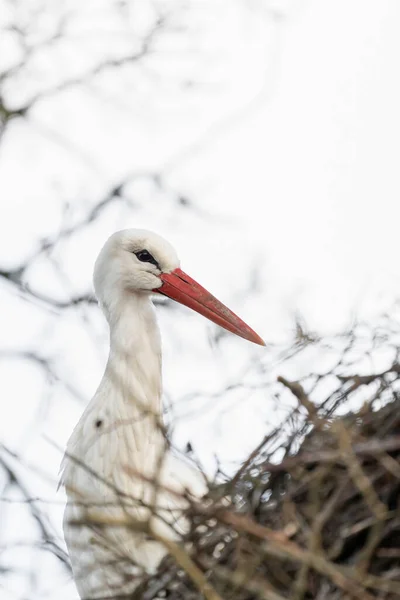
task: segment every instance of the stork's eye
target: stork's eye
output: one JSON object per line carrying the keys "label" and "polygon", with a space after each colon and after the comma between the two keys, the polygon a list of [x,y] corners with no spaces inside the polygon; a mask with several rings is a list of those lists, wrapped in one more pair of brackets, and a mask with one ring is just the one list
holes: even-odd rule
{"label": "stork's eye", "polygon": [[138,259],[143,262],[155,262],[155,260],[153,256],[146,250],[142,250],[140,251],[135,253]]}
{"label": "stork's eye", "polygon": [[148,251],[144,249],[134,253],[140,261],[152,263],[154,265],[158,268],[159,268],[158,262],[156,260]]}

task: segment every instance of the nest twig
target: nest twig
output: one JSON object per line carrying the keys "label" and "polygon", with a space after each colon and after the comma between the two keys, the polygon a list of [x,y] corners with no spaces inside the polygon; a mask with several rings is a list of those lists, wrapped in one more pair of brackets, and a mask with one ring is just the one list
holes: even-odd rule
{"label": "nest twig", "polygon": [[[314,405],[299,382],[290,382],[281,376],[280,383],[295,396],[306,415],[299,425],[296,433],[284,447],[284,456],[277,462],[262,444],[253,452],[235,477],[223,487],[223,494],[230,502],[221,505],[220,499],[212,499],[201,505],[192,505],[188,515],[191,525],[187,541],[193,561],[203,572],[215,593],[225,600],[308,600],[371,599],[400,600],[400,399],[393,387],[391,401],[374,411],[377,395],[357,412],[338,417],[326,404]],[[145,600],[166,597],[170,600],[200,600],[206,596],[195,586],[191,577],[169,557],[162,564],[157,574],[147,579],[134,594],[133,598]],[[384,377],[385,373],[375,376],[341,378],[342,394],[347,397],[359,387]]]}

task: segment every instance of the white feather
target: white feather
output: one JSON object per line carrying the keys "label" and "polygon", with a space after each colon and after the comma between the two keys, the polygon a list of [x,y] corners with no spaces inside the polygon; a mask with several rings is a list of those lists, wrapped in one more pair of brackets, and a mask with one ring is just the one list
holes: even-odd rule
{"label": "white feather", "polygon": [[[94,277],[95,291],[110,326],[110,353],[104,375],[98,389],[71,435],[62,466],[62,482],[65,486],[68,500],[64,520],[64,531],[77,587],[81,598],[114,598],[131,592],[140,580],[140,573],[154,571],[165,553],[164,547],[144,534],[125,527],[110,526],[98,529],[89,525],[77,525],[72,522],[84,522],[95,516],[109,521],[129,517],[142,522],[148,520],[151,511],[145,506],[154,501],[154,487],[133,473],[143,474],[147,478],[156,477],[161,484],[180,492],[186,490],[198,497],[206,492],[204,479],[200,473],[171,453],[160,426],[161,410],[161,343],[154,310],[149,293],[161,285],[160,271],[155,265],[139,262],[133,252],[145,248],[156,257],[162,270],[167,273],[180,265],[175,251],[166,241],[152,233],[139,230],[126,230],[113,235],[104,246],[96,263]],[[187,501],[161,489],[156,496],[159,519],[152,519],[152,526],[158,533],[171,538],[177,535],[173,528],[184,529],[184,520],[178,518]]]}

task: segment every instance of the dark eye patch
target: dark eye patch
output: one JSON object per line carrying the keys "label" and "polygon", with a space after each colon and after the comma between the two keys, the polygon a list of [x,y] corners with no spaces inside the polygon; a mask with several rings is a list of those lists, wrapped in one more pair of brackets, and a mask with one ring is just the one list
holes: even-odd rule
{"label": "dark eye patch", "polygon": [[159,269],[160,268],[158,263],[154,257],[145,249],[135,252],[134,253],[139,260],[143,262],[148,262],[154,265]]}

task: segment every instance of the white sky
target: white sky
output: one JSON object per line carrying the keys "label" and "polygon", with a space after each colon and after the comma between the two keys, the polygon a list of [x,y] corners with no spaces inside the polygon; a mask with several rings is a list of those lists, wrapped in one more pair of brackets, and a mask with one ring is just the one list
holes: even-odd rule
{"label": "white sky", "polygon": [[[344,323],[352,309],[381,310],[380,293],[387,292],[396,297],[399,284],[397,250],[400,184],[398,167],[400,156],[400,80],[398,76],[400,4],[396,2],[340,2],[308,2],[301,12],[286,25],[282,38],[279,74],[269,100],[225,134],[219,142],[194,158],[188,178],[188,190],[197,183],[213,178],[215,184],[205,200],[211,208],[216,205],[247,226],[247,246],[260,249],[259,260],[263,260],[269,318],[274,321],[279,317],[279,328],[284,325],[283,308],[302,309],[311,327],[335,330]],[[268,340],[269,331],[266,327],[263,333]]]}
{"label": "white sky", "polygon": [[[400,133],[400,5],[398,0],[310,0],[302,2],[224,2],[196,1],[182,20],[194,33],[164,39],[165,54],[151,66],[156,72],[171,69],[170,77],[191,76],[202,85],[182,91],[167,81],[155,88],[147,80],[107,74],[88,90],[74,89],[39,103],[33,113],[34,124],[15,121],[2,143],[0,159],[0,249],[3,264],[18,264],[39,234],[50,234],[62,219],[58,197],[74,203],[74,219],[79,213],[78,198],[83,206],[94,202],[107,187],[132,171],[164,168],[168,184],[185,193],[211,218],[174,213],[169,206],[150,202],[135,213],[108,210],[95,228],[62,247],[65,274],[75,290],[87,290],[95,256],[107,235],[121,226],[146,227],[161,232],[178,246],[184,268],[246,319],[269,342],[284,342],[293,326],[293,313],[300,311],[311,329],[332,333],[344,326],[354,312],[371,317],[393,303],[399,288],[398,252]],[[98,382],[107,351],[105,330],[101,318],[90,316],[86,330],[79,315],[50,318],[3,293],[2,330],[7,347],[35,347],[45,325],[51,332],[46,350],[56,356],[63,373],[89,398]],[[180,314],[180,328],[176,327],[176,312],[160,316],[164,337],[165,386],[175,398],[192,389],[219,390],[251,357],[260,358],[263,351],[232,340],[210,359],[206,326],[196,317]],[[177,433],[180,441],[190,436],[210,467],[215,452],[227,461],[240,458],[265,431],[265,398],[258,395],[245,404],[224,402],[227,410],[221,423],[214,424],[212,410]],[[0,363],[0,375],[9,400],[0,427],[1,439],[28,452],[31,460],[42,462],[49,445],[31,426],[41,419],[37,404],[31,404],[32,390],[41,397],[43,381],[35,368],[21,370],[20,363]],[[83,407],[78,402],[63,409],[66,396],[59,389],[40,432],[63,444]],[[65,283],[56,280],[46,264],[36,265],[32,280],[65,294]],[[80,152],[77,156],[42,134],[44,126],[67,138]],[[242,294],[255,263],[262,286],[250,298]],[[46,471],[54,473],[60,456],[46,455]],[[79,54],[79,46],[70,48],[69,68]],[[93,350],[93,331],[101,343]],[[314,365],[302,363],[299,369],[312,370]],[[124,98],[117,91],[123,84]],[[245,447],[236,447],[241,437]]]}

